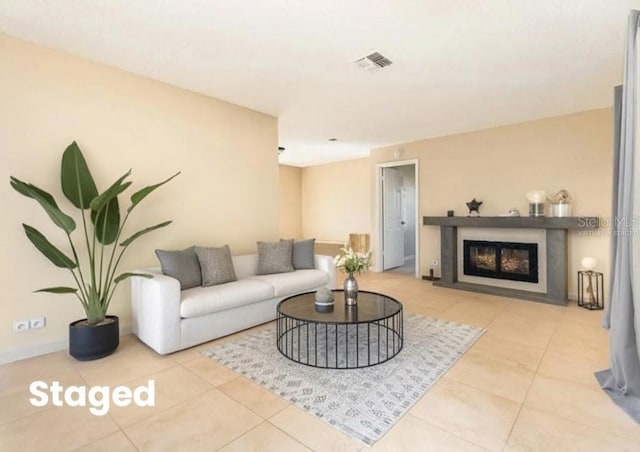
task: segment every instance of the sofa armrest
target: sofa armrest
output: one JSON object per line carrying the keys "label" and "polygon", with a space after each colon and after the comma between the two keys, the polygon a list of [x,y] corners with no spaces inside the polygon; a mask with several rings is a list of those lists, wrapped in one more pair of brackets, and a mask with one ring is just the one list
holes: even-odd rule
{"label": "sofa armrest", "polygon": [[131,277],[132,315],[132,332],[141,340],[160,354],[167,354],[180,349],[180,311],[181,295],[180,284],[177,279],[162,274],[156,269],[147,269],[135,270],[141,273],[152,274],[153,278]]}
{"label": "sofa armrest", "polygon": [[334,262],[334,258],[330,256],[322,255],[314,255],[314,262],[316,269],[324,271],[329,274],[329,283],[328,285],[329,289],[337,289],[336,278],[336,268]]}

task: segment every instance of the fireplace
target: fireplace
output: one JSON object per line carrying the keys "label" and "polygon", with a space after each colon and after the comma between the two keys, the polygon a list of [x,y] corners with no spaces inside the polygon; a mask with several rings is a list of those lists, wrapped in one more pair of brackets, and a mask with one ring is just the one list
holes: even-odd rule
{"label": "fireplace", "polygon": [[538,268],[538,244],[532,243],[501,242],[473,240],[463,240],[463,271],[465,275],[476,276],[499,279],[535,283],[539,283]]}

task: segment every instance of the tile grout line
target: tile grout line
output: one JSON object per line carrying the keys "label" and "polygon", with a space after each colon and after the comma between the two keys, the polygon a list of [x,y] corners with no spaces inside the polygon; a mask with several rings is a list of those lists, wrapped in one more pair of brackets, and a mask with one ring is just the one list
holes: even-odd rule
{"label": "tile grout line", "polygon": [[459,435],[453,432],[436,425],[429,421],[421,418],[415,415],[411,415],[415,418],[431,427],[441,431],[467,443],[471,444],[474,446],[489,452],[490,450],[485,447]]}
{"label": "tile grout line", "polygon": [[521,415],[523,408],[524,408],[530,392],[536,378],[537,378],[540,368],[542,362],[547,353],[549,345],[558,327],[559,319],[555,321],[552,333],[550,334],[548,339],[545,345],[544,350],[537,365],[532,379],[528,386],[527,390],[510,429],[503,447],[503,452],[505,451],[513,434],[513,431]]}

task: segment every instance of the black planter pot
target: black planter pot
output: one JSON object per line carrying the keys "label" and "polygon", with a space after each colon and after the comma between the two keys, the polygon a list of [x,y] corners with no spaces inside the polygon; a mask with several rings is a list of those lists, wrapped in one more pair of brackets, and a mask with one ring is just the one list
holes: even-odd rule
{"label": "black planter pot", "polygon": [[117,348],[119,344],[119,318],[116,316],[107,316],[104,323],[94,326],[88,326],[85,319],[80,320],[73,322],[69,325],[69,354],[80,361],[86,361],[98,359],[112,354]]}

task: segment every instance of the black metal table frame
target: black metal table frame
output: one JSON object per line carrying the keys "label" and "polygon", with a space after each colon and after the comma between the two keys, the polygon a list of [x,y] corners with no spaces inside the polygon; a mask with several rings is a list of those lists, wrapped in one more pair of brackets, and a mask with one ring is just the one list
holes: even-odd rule
{"label": "black metal table frame", "polygon": [[[393,298],[386,295],[370,292],[385,297],[399,304],[399,308],[397,312],[374,320],[361,322],[325,322],[289,316],[280,312],[280,305],[286,301],[301,294],[286,298],[278,304],[276,325],[277,329],[277,349],[285,357],[297,363],[317,368],[338,369],[354,369],[374,366],[385,362],[393,358],[403,349],[403,311],[402,304]],[[366,327],[367,357],[366,362],[361,363],[360,354],[360,329]],[[324,365],[319,364],[318,357],[318,331],[324,332]],[[349,365],[349,332],[355,329],[355,344],[351,341],[352,348],[355,353],[355,365]],[[329,357],[330,345],[329,336],[331,336],[331,343],[335,345],[334,367],[330,365]],[[372,355],[371,344],[372,325],[375,329],[376,353]],[[339,342],[339,329],[343,330],[345,339],[343,348]],[[345,366],[339,366],[338,358],[341,350],[345,358]],[[385,339],[381,348],[381,338],[383,334]],[[357,309],[356,306],[344,309]],[[308,334],[311,328],[312,334]]]}

